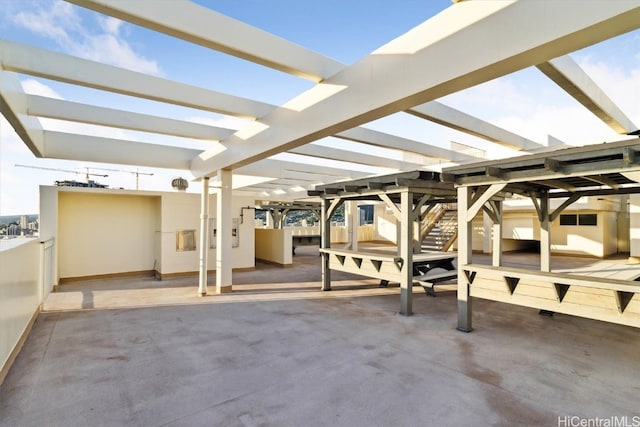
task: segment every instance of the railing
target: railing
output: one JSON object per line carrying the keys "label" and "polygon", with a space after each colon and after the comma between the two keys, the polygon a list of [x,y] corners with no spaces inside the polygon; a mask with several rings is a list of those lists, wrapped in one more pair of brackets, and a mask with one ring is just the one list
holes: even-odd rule
{"label": "railing", "polygon": [[329,258],[329,269],[342,271],[394,282],[399,282],[401,278],[402,258],[395,255],[391,255],[378,252],[358,252],[346,250],[326,249],[321,248],[320,252],[326,254]]}
{"label": "railing", "polygon": [[431,231],[438,225],[440,230],[440,234],[437,239],[442,247],[441,251],[446,251],[452,246],[456,239],[458,229],[457,214],[453,215],[449,218],[443,221],[447,212],[453,211],[455,214],[457,205],[453,203],[437,205],[426,217],[422,224],[420,236],[421,243]]}
{"label": "railing", "polygon": [[424,240],[427,235],[437,224],[442,218],[446,214],[447,210],[443,205],[437,205],[429,212],[427,214],[422,223],[420,233],[420,241]]}
{"label": "railing", "polygon": [[632,326],[640,328],[640,282],[584,275],[544,272],[513,268],[473,265],[465,265],[460,269],[469,286],[470,296],[557,312]]}

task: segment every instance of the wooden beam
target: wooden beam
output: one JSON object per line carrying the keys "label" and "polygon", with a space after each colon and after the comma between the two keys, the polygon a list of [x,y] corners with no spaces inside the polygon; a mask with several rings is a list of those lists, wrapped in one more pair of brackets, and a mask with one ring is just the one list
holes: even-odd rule
{"label": "wooden beam", "polygon": [[495,195],[506,187],[507,183],[503,183],[501,184],[493,184],[482,193],[482,195],[475,200],[469,209],[467,216],[469,218],[473,218],[479,211],[485,203],[489,200]]}
{"label": "wooden beam", "polygon": [[504,174],[504,170],[498,167],[490,166],[489,166],[485,168],[485,175],[498,178],[502,178]]}
{"label": "wooden beam", "polygon": [[576,191],[578,189],[576,187],[558,180],[536,180],[537,183],[542,184],[547,186],[564,190],[572,192],[572,191]]}
{"label": "wooden beam", "polygon": [[544,166],[545,170],[556,172],[560,171],[562,169],[562,165],[559,161],[552,158],[548,158],[544,160]]}
{"label": "wooden beam", "polygon": [[592,175],[588,176],[584,176],[583,178],[600,184],[605,185],[613,189],[620,189],[622,186],[614,181],[602,175]]}
{"label": "wooden beam", "polygon": [[394,216],[398,221],[402,221],[402,215],[400,210],[396,205],[389,197],[386,193],[382,193],[377,196],[383,201],[384,201],[387,206],[391,209]]}
{"label": "wooden beam", "polygon": [[578,194],[573,194],[558,207],[556,208],[554,212],[549,215],[549,219],[551,223],[552,222],[559,216],[562,211],[582,197]]}

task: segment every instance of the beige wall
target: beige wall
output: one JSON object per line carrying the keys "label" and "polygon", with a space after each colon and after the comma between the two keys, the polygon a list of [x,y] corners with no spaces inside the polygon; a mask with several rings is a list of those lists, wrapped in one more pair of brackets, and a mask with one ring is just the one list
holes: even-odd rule
{"label": "beige wall", "polygon": [[155,233],[158,228],[159,210],[159,197],[117,194],[60,191],[58,199],[58,229],[57,238],[59,266],[59,274],[61,278],[68,278],[145,271],[154,269],[155,243]]}
{"label": "beige wall", "polygon": [[42,292],[40,288],[40,245],[39,240],[27,239],[19,239],[23,242],[9,241],[0,241],[0,379],[0,384],[9,367],[9,358],[29,326],[31,320],[38,311],[41,301]]}
{"label": "beige wall", "polygon": [[[200,195],[191,193],[165,192],[152,192],[104,189],[92,189],[42,186],[41,191],[41,217],[43,237],[55,237],[58,256],[59,277],[68,278],[147,271],[155,269],[162,275],[197,273],[199,269]],[[254,232],[254,199],[250,197],[233,197],[232,216],[239,221],[239,246],[232,249],[232,268],[251,268],[255,267]],[[196,250],[181,252],[176,251],[176,233],[180,230],[196,230]],[[216,248],[212,248],[208,251],[210,271],[215,269]],[[215,218],[215,197],[212,193],[210,197],[210,218]]]}
{"label": "beige wall", "polygon": [[292,228],[287,228],[281,229],[255,229],[255,258],[266,261],[282,265],[292,265]]}
{"label": "beige wall", "polygon": [[[199,268],[200,204],[201,204],[200,195],[189,193],[163,193],[161,211],[161,228],[158,239],[161,243],[161,257],[159,262],[161,275],[191,272],[197,272]],[[248,206],[254,206],[254,199],[250,197],[234,197],[232,207],[232,218],[239,219],[239,246],[232,248],[232,268],[237,269],[254,268],[255,264],[254,208],[247,209]],[[176,232],[180,230],[196,230],[196,251],[176,252]],[[215,270],[216,248],[210,248],[208,252],[209,270]],[[216,195],[210,195],[210,209],[209,216],[211,220],[215,218]]]}
{"label": "beige wall", "polygon": [[573,211],[567,210],[562,213],[567,214],[593,213],[597,214],[597,226],[560,226],[558,219],[551,224],[551,248],[554,253],[560,253],[576,255],[584,255],[598,257],[604,257],[616,253],[617,249],[616,238],[617,240],[617,225],[616,220],[617,214],[614,212],[605,212]]}
{"label": "beige wall", "polygon": [[52,276],[52,283],[44,288],[44,299],[51,292],[53,287],[58,285],[59,280],[58,263],[58,248],[57,239],[58,217],[58,187],[44,186],[40,186],[39,209],[40,210],[39,219],[40,224],[39,226],[40,240],[45,241],[52,239],[54,240],[52,259],[53,267]]}
{"label": "beige wall", "polygon": [[630,249],[630,255],[636,258],[640,258],[640,195],[633,194],[629,196],[629,206],[630,216],[629,220],[630,224],[630,243],[629,241]]}
{"label": "beige wall", "polygon": [[[346,226],[331,226],[331,243],[346,243],[348,240],[348,234]],[[363,242],[374,240],[375,232],[375,227],[371,224],[358,226],[358,241]],[[291,230],[292,235],[320,235],[320,226],[312,226],[308,227],[285,227]]]}

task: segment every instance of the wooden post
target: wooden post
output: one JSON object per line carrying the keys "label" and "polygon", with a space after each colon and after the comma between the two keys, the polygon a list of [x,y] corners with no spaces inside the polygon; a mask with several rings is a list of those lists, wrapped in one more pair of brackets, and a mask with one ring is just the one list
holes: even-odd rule
{"label": "wooden post", "polygon": [[[331,246],[330,242],[331,238],[330,221],[330,216],[328,211],[330,206],[328,200],[323,198],[321,202],[320,223],[321,231],[321,248],[327,249]],[[322,285],[321,289],[324,291],[331,291],[331,272],[329,266],[330,253],[322,253],[322,263],[321,267],[322,281]]]}
{"label": "wooden post", "polygon": [[471,196],[471,187],[459,187],[457,191],[458,193],[458,288],[457,292],[458,306],[458,324],[457,329],[464,332],[470,332],[472,329],[472,299],[470,295],[470,284],[463,270],[463,266],[472,262],[472,226],[473,216],[469,214],[469,207]]}
{"label": "wooden post", "polygon": [[503,205],[502,201],[496,201],[492,203],[494,210],[495,216],[498,222],[493,222],[492,229],[492,266],[501,266],[502,260],[502,236],[503,214]]}
{"label": "wooden post", "polygon": [[350,201],[346,203],[345,210],[345,224],[347,228],[348,240],[347,248],[354,251],[358,251],[358,229],[359,223],[358,208],[357,201]]}
{"label": "wooden post", "polygon": [[544,192],[540,198],[540,271],[551,272],[550,255],[550,229],[549,206],[549,200],[548,193]]}
{"label": "wooden post", "polygon": [[412,295],[413,279],[412,268],[414,227],[413,212],[413,194],[407,191],[401,193],[401,218],[399,226],[400,230],[398,245],[400,252],[400,256],[403,261],[401,271],[401,279],[400,283],[401,291],[401,303],[400,314],[408,316],[412,314]]}

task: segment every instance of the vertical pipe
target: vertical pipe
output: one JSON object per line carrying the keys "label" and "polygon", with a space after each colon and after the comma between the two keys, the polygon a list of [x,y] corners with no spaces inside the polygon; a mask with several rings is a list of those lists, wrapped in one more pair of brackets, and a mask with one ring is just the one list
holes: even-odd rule
{"label": "vertical pipe", "polygon": [[458,306],[458,324],[457,329],[464,332],[470,332],[472,329],[472,299],[470,295],[470,285],[464,271],[463,267],[467,264],[471,264],[472,260],[472,225],[473,217],[469,218],[468,209],[470,203],[471,187],[459,187],[457,191],[458,195],[458,288],[457,292]]}
{"label": "vertical pipe", "polygon": [[209,228],[209,177],[204,177],[202,180],[201,207],[200,222],[200,247],[199,270],[199,295],[204,297],[207,293],[208,267],[208,250],[209,246],[208,242]]}

